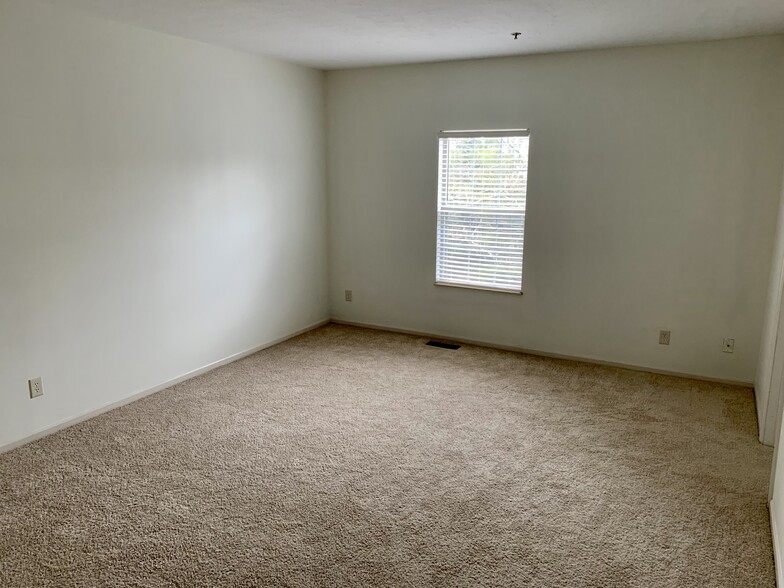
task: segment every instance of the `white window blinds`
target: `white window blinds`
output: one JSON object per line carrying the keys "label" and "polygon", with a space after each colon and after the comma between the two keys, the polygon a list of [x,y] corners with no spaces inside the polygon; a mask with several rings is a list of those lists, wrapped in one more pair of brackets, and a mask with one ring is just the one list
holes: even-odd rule
{"label": "white window blinds", "polygon": [[529,133],[526,129],[505,131],[446,131],[439,134],[439,161],[436,284],[479,288],[521,293],[528,158]]}

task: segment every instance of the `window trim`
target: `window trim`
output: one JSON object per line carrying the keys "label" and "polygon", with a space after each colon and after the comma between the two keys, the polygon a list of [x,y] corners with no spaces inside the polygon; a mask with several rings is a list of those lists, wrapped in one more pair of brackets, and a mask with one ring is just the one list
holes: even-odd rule
{"label": "window trim", "polygon": [[530,129],[502,129],[500,130],[474,130],[452,131],[443,130],[438,132],[438,138],[465,138],[488,137],[499,137],[522,136],[530,137]]}
{"label": "window trim", "polygon": [[[471,130],[442,130],[438,132],[438,140],[452,138],[498,137],[529,137],[530,142],[530,129],[526,128],[522,129]],[[492,287],[477,285],[455,283],[434,281],[434,286],[491,292],[521,296],[524,294],[522,268],[525,261],[521,260],[521,272],[520,289],[513,289]],[[436,197],[436,220],[438,217],[438,211],[439,201]],[[440,176],[437,179],[437,192],[440,185]],[[440,161],[437,171],[437,174],[440,174]],[[526,201],[529,192],[526,188]],[[439,229],[436,225],[436,235]],[[529,147],[529,159],[530,157],[530,145]],[[526,221],[527,219],[527,209],[526,211]]]}
{"label": "window trim", "polygon": [[512,289],[499,288],[467,284],[451,283],[435,281],[434,286],[455,288],[471,290],[475,290],[505,294],[509,294],[523,296],[522,285],[520,290]]}

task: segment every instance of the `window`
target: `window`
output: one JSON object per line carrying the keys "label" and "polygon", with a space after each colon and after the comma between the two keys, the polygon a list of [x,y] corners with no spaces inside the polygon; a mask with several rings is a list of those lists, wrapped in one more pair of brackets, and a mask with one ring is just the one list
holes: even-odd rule
{"label": "window", "polygon": [[444,131],[439,134],[439,157],[436,284],[522,293],[522,271],[528,161],[529,134],[527,130],[502,131]]}

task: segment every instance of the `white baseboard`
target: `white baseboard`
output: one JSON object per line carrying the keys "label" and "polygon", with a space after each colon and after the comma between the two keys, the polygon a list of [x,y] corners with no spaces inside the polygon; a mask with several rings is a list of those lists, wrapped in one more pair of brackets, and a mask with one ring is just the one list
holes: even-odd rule
{"label": "white baseboard", "polygon": [[728,380],[693,374],[663,370],[642,366],[601,360],[589,357],[573,356],[519,347],[498,344],[486,341],[469,339],[465,338],[399,328],[378,324],[349,321],[333,318],[332,323],[371,329],[446,340],[471,345],[521,353],[525,354],[606,366],[657,374],[722,384],[753,388],[753,383],[746,381]]}
{"label": "white baseboard", "polygon": [[120,400],[102,406],[94,410],[75,417],[71,417],[47,427],[19,440],[0,446],[0,453],[7,452],[71,426],[83,422],[101,414],[128,404],[210,371],[248,356],[330,323],[330,319],[324,319],[290,334],[221,359],[181,375],[148,389],[142,390]]}
{"label": "white baseboard", "polygon": [[440,338],[467,344],[552,358],[583,362],[626,369],[747,387],[754,387],[751,382],[724,380],[691,374],[674,372],[633,365],[611,362],[590,358],[552,353],[512,346],[501,345],[486,341],[475,340],[369,323],[362,323],[333,318],[319,321],[295,332],[211,363],[150,388],[132,394],[118,401],[107,404],[87,413],[69,418],[42,429],[19,440],[0,446],[0,454],[9,451],[114,409],[125,405],[217,368],[238,360],[324,325],[332,323],[425,337]]}
{"label": "white baseboard", "polygon": [[771,500],[769,504],[769,511],[772,537],[773,551],[775,565],[776,579],[776,585],[781,588],[784,588],[784,560],[782,560],[781,547],[782,547],[777,528],[777,519],[774,504]]}

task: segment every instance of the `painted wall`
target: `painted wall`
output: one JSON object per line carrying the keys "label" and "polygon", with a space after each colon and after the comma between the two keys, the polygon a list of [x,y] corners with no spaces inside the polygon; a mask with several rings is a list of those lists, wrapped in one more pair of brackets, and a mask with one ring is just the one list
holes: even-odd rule
{"label": "painted wall", "polygon": [[[327,78],[332,313],[336,318],[721,379],[752,382],[757,364],[784,156],[784,122],[778,114],[784,95],[784,37],[761,37],[720,42],[329,72]],[[486,129],[529,128],[532,132],[523,285],[523,297],[434,286],[436,217],[437,132],[442,129]],[[671,346],[658,346],[658,329],[672,329]],[[735,338],[735,354],[721,352],[724,337]],[[344,302],[344,289],[353,289],[353,303]]]}
{"label": "painted wall", "polygon": [[784,411],[784,294],[782,286],[784,279],[784,177],[783,179],[774,251],[770,277],[769,294],[763,330],[762,346],[755,388],[758,416],[760,427],[760,439],[764,444],[775,445],[769,491],[769,508],[778,586],[784,585],[784,455],[781,425]]}
{"label": "painted wall", "polygon": [[775,438],[775,445],[771,480],[769,509],[777,582],[777,586],[781,586],[784,582],[784,454],[782,447],[782,431],[779,430]]}
{"label": "painted wall", "polygon": [[782,192],[779,206],[772,262],[770,272],[767,303],[764,318],[760,354],[755,380],[756,401],[761,442],[772,446],[778,436],[778,423],[781,418],[779,407],[781,396],[780,392],[784,383],[784,329],[780,323],[784,318],[782,311],[784,288],[784,179],[782,179]]}
{"label": "painted wall", "polygon": [[[0,365],[0,446],[146,389],[220,359],[279,338],[328,317],[323,73],[151,32],[73,15],[26,0],[0,0]],[[46,395],[34,400],[28,399],[27,378],[42,376]]]}

